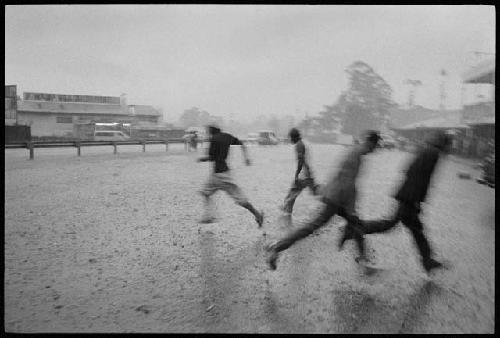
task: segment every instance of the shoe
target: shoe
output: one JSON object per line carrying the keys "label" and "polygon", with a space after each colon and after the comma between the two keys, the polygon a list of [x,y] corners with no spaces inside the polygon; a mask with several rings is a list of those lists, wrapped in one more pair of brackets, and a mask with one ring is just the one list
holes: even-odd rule
{"label": "shoe", "polygon": [[257,223],[259,228],[261,228],[263,223],[264,217],[264,213],[261,209],[260,215],[259,213],[259,216],[256,216],[255,219]]}
{"label": "shoe", "polygon": [[355,258],[355,262],[361,266],[365,267],[370,268],[374,266],[372,262],[366,257],[365,257],[360,256]]}
{"label": "shoe", "polygon": [[342,237],[340,239],[338,243],[338,249],[339,251],[342,250],[344,243],[348,240],[350,240],[354,238],[351,229],[346,226],[345,226],[342,233]]}
{"label": "shoe", "polygon": [[361,257],[354,258],[356,262],[362,270],[365,275],[370,276],[381,270],[380,268],[371,261],[369,259]]}
{"label": "shoe", "polygon": [[266,262],[271,270],[276,270],[277,266],[278,252],[274,250],[274,246],[273,245],[269,245],[267,246],[266,247],[266,252],[267,256],[266,258]]}
{"label": "shoe", "polygon": [[433,259],[431,259],[428,261],[423,263],[424,267],[424,268],[428,274],[432,272],[433,269],[437,269],[446,267],[441,263]]}
{"label": "shoe", "polygon": [[216,219],[215,217],[205,217],[200,220],[200,223],[206,224],[213,223],[217,220]]}

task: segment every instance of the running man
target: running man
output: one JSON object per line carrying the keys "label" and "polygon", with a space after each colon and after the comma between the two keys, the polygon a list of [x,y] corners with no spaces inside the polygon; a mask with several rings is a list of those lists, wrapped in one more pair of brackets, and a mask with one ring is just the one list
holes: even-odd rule
{"label": "running man", "polygon": [[[424,232],[424,226],[420,220],[419,215],[421,208],[420,204],[425,201],[427,194],[430,181],[439,159],[440,155],[448,152],[451,144],[451,138],[443,132],[437,132],[427,141],[425,146],[419,150],[406,171],[406,178],[394,197],[398,202],[398,208],[393,217],[389,219],[366,221],[362,221],[363,230],[365,234],[380,233],[393,229],[400,221],[410,230],[421,257],[421,263],[426,272],[429,273],[434,269],[443,267],[443,264],[432,258],[432,251]],[[341,249],[345,241],[353,238],[353,230],[346,227],[343,235],[339,243],[339,248]]]}
{"label": "running man", "polygon": [[329,180],[326,185],[322,190],[322,202],[325,204],[319,214],[312,220],[307,223],[302,227],[291,232],[280,240],[270,245],[266,248],[267,254],[266,260],[269,266],[272,270],[276,270],[276,263],[280,252],[287,249],[296,242],[306,237],[321,227],[327,224],[334,215],[338,215],[346,219],[355,233],[354,237],[356,239],[360,256],[356,261],[360,263],[368,263],[367,259],[361,230],[359,227],[359,220],[355,213],[356,185],[356,181],[360,168],[362,156],[374,151],[380,138],[378,132],[374,131],[367,131],[363,143],[358,145],[354,145],[352,150],[350,151],[341,164],[340,168]]}
{"label": "running man", "polygon": [[299,130],[293,127],[289,132],[289,137],[291,141],[295,146],[295,151],[297,155],[297,167],[292,185],[284,201],[283,208],[283,219],[289,226],[291,223],[291,217],[294,204],[296,199],[305,188],[309,188],[315,196],[316,195],[319,187],[315,182],[312,173],[308,160],[309,156],[304,143],[301,138]]}
{"label": "running man", "polygon": [[218,190],[222,190],[229,194],[235,201],[238,204],[250,211],[254,216],[259,228],[262,226],[264,217],[263,210],[259,213],[248,200],[239,187],[234,183],[227,165],[226,160],[229,151],[230,145],[240,145],[247,166],[251,165],[245,145],[237,138],[227,133],[224,133],[214,124],[208,126],[208,130],[210,137],[210,143],[208,152],[208,156],[202,157],[197,160],[201,162],[209,161],[214,162],[213,171],[208,180],[200,192],[204,198],[205,204],[205,214],[201,221],[203,223],[211,223],[216,220],[212,213],[211,196]]}

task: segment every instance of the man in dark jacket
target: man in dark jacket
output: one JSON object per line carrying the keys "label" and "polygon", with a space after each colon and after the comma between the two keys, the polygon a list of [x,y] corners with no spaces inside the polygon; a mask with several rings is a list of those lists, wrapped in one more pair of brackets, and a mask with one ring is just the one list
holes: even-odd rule
{"label": "man in dark jacket", "polygon": [[[398,201],[399,205],[396,213],[392,219],[379,220],[373,221],[361,221],[363,230],[365,234],[379,233],[387,231],[393,228],[401,221],[411,232],[421,256],[421,262],[424,268],[428,273],[437,268],[443,267],[443,264],[432,258],[432,252],[428,241],[424,233],[423,225],[419,218],[420,209],[420,203],[425,200],[432,175],[439,159],[440,153],[448,153],[451,142],[451,138],[443,132],[437,132],[428,140],[426,145],[417,151],[416,155],[406,171],[406,178],[402,185],[396,193],[394,197]],[[348,227],[344,227],[344,233],[339,244],[340,249],[346,240],[352,239],[354,232]]]}
{"label": "man in dark jacket", "polygon": [[276,270],[276,263],[280,252],[287,249],[296,242],[308,236],[321,227],[327,224],[330,219],[336,215],[343,217],[348,221],[349,227],[353,232],[357,243],[360,256],[357,260],[360,263],[367,263],[363,238],[358,226],[359,220],[356,215],[355,211],[356,189],[356,184],[363,156],[374,151],[380,138],[378,132],[374,131],[367,131],[363,144],[354,145],[342,162],[339,169],[332,175],[325,186],[322,190],[322,201],[324,204],[323,208],[315,218],[300,228],[290,232],[287,236],[266,247],[267,255],[266,260],[269,266],[272,270]]}
{"label": "man in dark jacket", "polygon": [[210,137],[210,143],[208,152],[208,156],[203,157],[198,159],[199,162],[209,161],[214,162],[213,172],[200,192],[205,197],[205,214],[201,222],[204,223],[212,223],[215,219],[211,212],[211,201],[210,197],[218,190],[222,190],[229,194],[237,203],[249,211],[253,214],[258,225],[258,228],[262,226],[264,216],[263,212],[258,212],[248,200],[240,188],[234,182],[230,174],[229,168],[227,165],[226,160],[229,151],[230,145],[240,145],[244,156],[246,165],[250,165],[250,162],[245,145],[238,139],[231,134],[220,132],[222,131],[214,124],[208,126]]}

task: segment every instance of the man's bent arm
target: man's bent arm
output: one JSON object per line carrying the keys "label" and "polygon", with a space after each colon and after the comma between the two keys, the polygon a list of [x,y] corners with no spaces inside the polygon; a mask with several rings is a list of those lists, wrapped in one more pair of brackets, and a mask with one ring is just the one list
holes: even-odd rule
{"label": "man's bent arm", "polygon": [[298,160],[297,168],[295,174],[295,179],[298,179],[298,175],[299,175],[301,171],[303,166],[306,165],[305,161],[303,157],[299,157]]}
{"label": "man's bent arm", "polygon": [[247,149],[243,142],[241,142],[241,148],[245,161],[247,165],[250,165],[250,158],[249,160]]}
{"label": "man's bent arm", "polygon": [[214,147],[214,143],[212,141],[209,146],[208,155],[203,157],[198,158],[198,162],[214,161],[214,151],[215,151]]}

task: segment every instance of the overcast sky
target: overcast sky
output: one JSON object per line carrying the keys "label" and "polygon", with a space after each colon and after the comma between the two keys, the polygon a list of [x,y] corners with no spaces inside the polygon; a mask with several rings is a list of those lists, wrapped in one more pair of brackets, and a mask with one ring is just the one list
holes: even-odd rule
{"label": "overcast sky", "polygon": [[305,112],[316,114],[325,104],[332,104],[348,84],[345,68],[358,59],[366,62],[391,85],[395,102],[404,103],[408,101],[408,86],[403,83],[407,79],[418,79],[424,84],[416,90],[416,103],[431,108],[437,108],[439,104],[440,69],[448,71],[446,107],[459,108],[461,104],[461,76],[474,59],[473,51],[495,53],[495,10],[493,6],[320,6],[302,5],[288,6],[178,5],[85,5],[58,5],[53,6],[6,6],[5,29],[5,84],[17,84],[19,92],[28,91],[67,94],[118,96],[126,92],[129,104],[149,104],[163,108],[168,121],[176,120],[184,109],[197,106],[214,115],[244,119],[262,114],[303,116]]}

